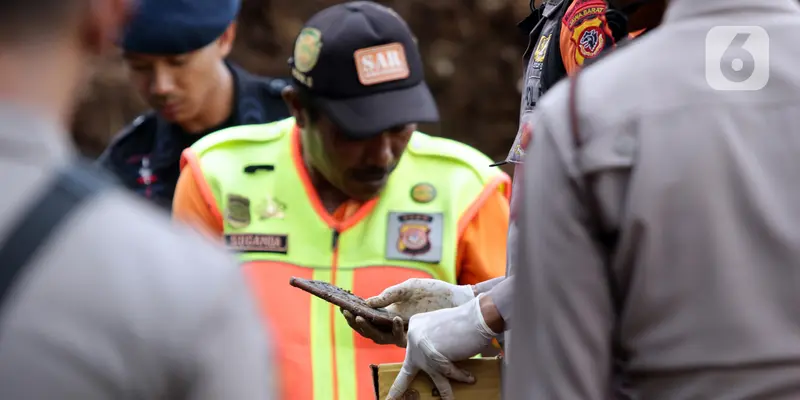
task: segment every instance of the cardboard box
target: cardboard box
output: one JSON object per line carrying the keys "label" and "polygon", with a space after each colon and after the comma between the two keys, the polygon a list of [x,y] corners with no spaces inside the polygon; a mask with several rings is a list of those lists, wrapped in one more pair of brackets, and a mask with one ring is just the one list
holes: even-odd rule
{"label": "cardboard box", "polygon": [[[472,385],[451,381],[456,400],[501,400],[501,372],[502,360],[498,358],[479,358],[456,363],[456,365],[467,370],[476,377],[476,382]],[[402,366],[401,363],[389,364],[371,365],[377,400],[384,400],[387,396],[392,385]],[[440,399],[434,384],[424,371],[420,371],[412,383],[411,387],[405,394],[403,400],[436,400]]]}

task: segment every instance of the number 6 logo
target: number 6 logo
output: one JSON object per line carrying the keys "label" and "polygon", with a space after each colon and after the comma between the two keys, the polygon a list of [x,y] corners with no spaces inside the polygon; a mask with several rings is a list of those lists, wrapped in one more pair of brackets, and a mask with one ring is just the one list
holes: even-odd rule
{"label": "number 6 logo", "polygon": [[759,90],[765,87],[769,80],[769,36],[764,28],[756,26],[718,26],[711,29],[706,36],[705,59],[705,73],[708,84],[715,90],[732,91],[752,91]]}

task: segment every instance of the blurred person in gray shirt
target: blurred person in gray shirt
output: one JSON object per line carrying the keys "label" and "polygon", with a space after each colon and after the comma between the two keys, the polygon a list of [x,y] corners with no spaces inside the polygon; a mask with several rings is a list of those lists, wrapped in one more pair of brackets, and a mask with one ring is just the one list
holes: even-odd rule
{"label": "blurred person in gray shirt", "polygon": [[[800,8],[796,0],[670,0],[661,26],[582,71],[576,83],[562,82],[539,101],[522,180],[523,210],[520,219],[520,263],[515,275],[513,334],[508,344],[507,399],[600,400],[610,398],[612,355],[623,356],[629,387],[638,398],[650,400],[716,399],[735,400],[794,400],[800,398],[800,142],[800,45]],[[613,4],[639,1],[613,0]]]}
{"label": "blurred person in gray shirt", "polygon": [[[69,214],[58,210],[80,191],[81,169],[72,167],[77,157],[67,131],[80,89],[86,85],[90,60],[113,50],[118,33],[132,7],[128,0],[0,0],[0,186],[0,306],[0,398],[5,400],[196,399],[264,400],[274,398],[272,354],[263,325],[239,268],[223,250],[214,247],[189,229],[172,225],[167,216],[110,184],[74,204]],[[63,217],[53,229],[41,230],[48,222],[45,217]],[[93,176],[87,168],[83,177]]]}

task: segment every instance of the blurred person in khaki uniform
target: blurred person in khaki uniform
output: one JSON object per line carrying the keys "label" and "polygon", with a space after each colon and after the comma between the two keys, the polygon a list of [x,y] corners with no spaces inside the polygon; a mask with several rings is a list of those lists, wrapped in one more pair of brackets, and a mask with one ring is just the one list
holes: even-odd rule
{"label": "blurred person in khaki uniform", "polygon": [[718,399],[800,399],[800,290],[800,190],[797,183],[800,176],[800,75],[796,67],[800,61],[800,8],[795,0],[671,0],[661,27],[582,72],[575,84],[561,83],[539,102],[522,181],[524,205],[521,217],[520,265],[515,274],[514,332],[508,345],[509,363],[506,396],[510,399],[608,399],[612,355],[622,355],[632,392],[647,400]]}
{"label": "blurred person in khaki uniform", "polygon": [[[2,313],[0,320],[0,398],[11,400],[204,399],[264,400],[272,398],[271,350],[265,340],[264,329],[237,265],[220,249],[213,248],[187,228],[173,227],[167,218],[123,189],[109,185],[80,204],[56,228],[42,234],[47,238],[25,262],[19,262],[19,248],[31,246],[30,225],[21,224],[23,215],[47,214],[52,208],[32,209],[57,173],[75,163],[77,153],[70,142],[67,130],[80,88],[84,85],[89,60],[113,49],[116,34],[128,15],[130,4],[127,0],[12,0],[0,2],[0,180],[4,191],[0,203],[0,279],[4,288],[14,264],[23,266],[11,281],[10,290],[0,290]],[[67,200],[70,191],[54,192]]]}

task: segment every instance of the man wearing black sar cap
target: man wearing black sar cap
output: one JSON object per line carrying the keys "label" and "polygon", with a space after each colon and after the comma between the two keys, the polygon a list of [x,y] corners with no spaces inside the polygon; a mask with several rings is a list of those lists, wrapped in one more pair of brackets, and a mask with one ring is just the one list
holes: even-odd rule
{"label": "man wearing black sar cap", "polygon": [[[448,282],[455,288],[447,299],[451,307],[474,297],[471,284],[504,275],[510,177],[494,166],[488,157],[468,145],[416,132],[416,123],[437,121],[437,106],[426,84],[420,52],[406,23],[394,11],[371,2],[352,2],[335,5],[314,15],[299,33],[290,63],[294,83],[282,93],[293,117],[276,123],[233,127],[204,137],[184,152],[182,169],[173,204],[173,217],[194,224],[225,241],[230,249],[239,253],[265,313],[278,337],[284,399],[326,399],[336,392],[339,399],[375,399],[369,365],[403,361],[402,348],[378,345],[352,331],[348,323],[362,333],[354,318],[337,318],[332,305],[286,284],[291,276],[328,281],[361,297],[376,296],[383,288],[414,278],[431,282]],[[393,328],[402,332],[402,320]]]}
{"label": "man wearing black sar cap", "polygon": [[[364,49],[357,48],[365,41],[341,35],[331,44],[315,58],[313,45],[318,36],[319,29],[309,26],[304,29],[298,39],[298,49],[291,62],[293,76],[298,84],[290,99],[297,93],[304,100],[312,100],[307,105],[321,110],[347,135],[360,138],[365,138],[388,129],[412,123],[427,122],[437,122],[439,117],[435,101],[423,79],[423,64],[417,51],[405,52],[404,48],[416,48],[412,35],[401,41]],[[364,24],[364,39],[378,39],[382,35],[391,35],[389,26],[366,26],[367,21],[357,13],[343,23]],[[332,8],[320,13],[317,17],[320,21],[337,17],[341,10]],[[357,74],[344,74],[341,72],[353,69],[354,59]],[[350,4],[352,11],[359,10],[360,4]],[[381,18],[399,18],[391,14]],[[314,68],[316,62],[324,68]],[[306,51],[305,46],[313,47]]]}
{"label": "man wearing black sar cap", "polygon": [[235,18],[240,8],[240,0],[141,0],[135,15],[126,28],[121,45],[135,88],[154,110],[137,118],[119,134],[98,161],[113,172],[128,187],[168,209],[171,205],[174,189],[179,173],[179,159],[182,151],[207,133],[234,125],[263,123],[285,118],[290,114],[279,96],[287,81],[253,76],[225,59],[231,50],[235,36]]}

